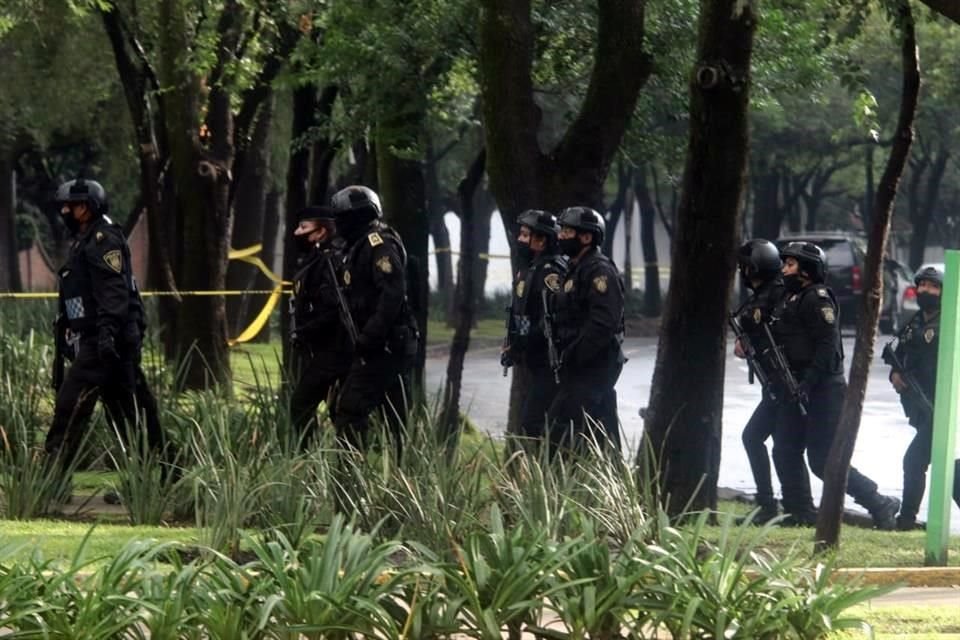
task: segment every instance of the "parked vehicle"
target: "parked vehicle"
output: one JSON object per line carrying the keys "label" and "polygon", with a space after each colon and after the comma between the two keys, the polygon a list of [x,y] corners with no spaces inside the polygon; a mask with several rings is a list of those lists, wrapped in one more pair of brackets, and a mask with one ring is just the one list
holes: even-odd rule
{"label": "parked vehicle", "polygon": [[[855,326],[863,292],[863,278],[867,244],[863,235],[850,232],[834,231],[815,231],[809,232],[783,234],[775,243],[781,248],[789,242],[811,242],[823,248],[827,258],[827,282],[836,296],[840,310],[839,317],[842,326]],[[884,296],[880,316],[879,327],[882,332],[892,333],[898,330],[903,317],[901,310],[904,290],[912,284],[912,277],[907,269],[896,260],[884,258]]]}

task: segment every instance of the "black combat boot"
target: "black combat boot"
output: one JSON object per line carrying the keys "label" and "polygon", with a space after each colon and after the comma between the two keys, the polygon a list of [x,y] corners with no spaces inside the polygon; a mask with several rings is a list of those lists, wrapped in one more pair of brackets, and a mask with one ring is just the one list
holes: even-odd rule
{"label": "black combat boot", "polygon": [[862,504],[868,511],[872,517],[875,528],[882,530],[890,531],[896,529],[897,525],[897,521],[896,517],[900,507],[901,503],[898,498],[882,495],[876,492],[871,498]]}
{"label": "black combat boot", "polygon": [[757,507],[752,514],[752,519],[750,515],[737,518],[735,522],[739,525],[745,523],[749,520],[751,524],[758,526],[763,525],[780,516],[779,511],[778,504],[776,500],[770,501],[757,501]]}

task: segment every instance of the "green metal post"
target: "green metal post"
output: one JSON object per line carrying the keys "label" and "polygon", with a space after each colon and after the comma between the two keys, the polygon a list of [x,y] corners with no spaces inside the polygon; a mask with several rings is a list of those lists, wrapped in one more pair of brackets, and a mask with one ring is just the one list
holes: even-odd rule
{"label": "green metal post", "polygon": [[946,566],[947,562],[954,467],[956,429],[958,414],[958,386],[960,382],[960,342],[960,314],[958,292],[960,285],[960,251],[951,250],[946,252],[944,285],[942,289],[940,329],[930,479],[930,489],[926,535],[925,564],[929,566]]}

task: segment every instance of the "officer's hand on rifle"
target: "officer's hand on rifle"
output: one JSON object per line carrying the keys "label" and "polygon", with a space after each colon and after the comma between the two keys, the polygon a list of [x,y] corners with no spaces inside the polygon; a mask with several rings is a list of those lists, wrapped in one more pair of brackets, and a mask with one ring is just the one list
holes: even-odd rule
{"label": "officer's hand on rifle", "polygon": [[514,361],[510,352],[510,346],[506,345],[501,347],[500,358],[500,363],[502,367],[510,367],[514,365]]}
{"label": "officer's hand on rifle", "polygon": [[899,372],[893,371],[890,376],[890,380],[894,388],[898,394],[903,393],[908,387],[907,383],[905,382]]}
{"label": "officer's hand on rifle", "polygon": [[741,342],[738,338],[735,342],[734,351],[735,356],[742,359],[746,357],[746,353]]}
{"label": "officer's hand on rifle", "polygon": [[116,348],[115,340],[111,332],[106,329],[101,329],[98,336],[97,353],[101,362],[105,364],[114,364],[120,362],[120,356]]}

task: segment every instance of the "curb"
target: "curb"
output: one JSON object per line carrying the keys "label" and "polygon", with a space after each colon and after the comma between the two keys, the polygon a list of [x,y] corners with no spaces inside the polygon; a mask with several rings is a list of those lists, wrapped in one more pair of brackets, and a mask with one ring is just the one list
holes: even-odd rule
{"label": "curb", "polygon": [[864,585],[881,586],[920,587],[957,588],[958,605],[960,605],[960,567],[916,567],[914,568],[865,568],[861,569],[847,568],[836,569],[834,573],[834,581],[854,580]]}

